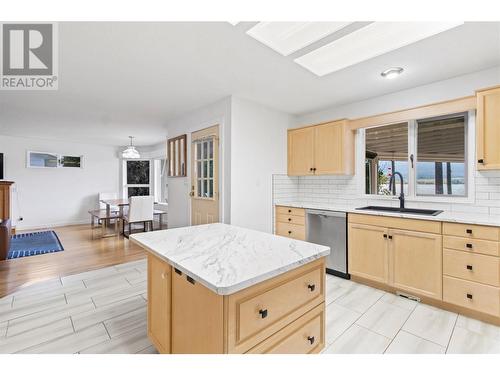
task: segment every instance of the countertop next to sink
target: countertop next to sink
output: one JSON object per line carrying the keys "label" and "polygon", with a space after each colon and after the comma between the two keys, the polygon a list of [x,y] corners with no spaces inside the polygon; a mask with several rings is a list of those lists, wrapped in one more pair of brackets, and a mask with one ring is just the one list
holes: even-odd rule
{"label": "countertop next to sink", "polygon": [[482,225],[495,226],[500,227],[500,216],[481,214],[464,213],[458,212],[444,211],[437,216],[411,214],[391,212],[366,210],[358,210],[354,208],[347,208],[345,207],[326,204],[310,204],[302,202],[282,202],[278,203],[275,203],[275,206],[286,206],[300,208],[337,211],[351,213],[384,216],[407,218],[425,220],[450,222]]}
{"label": "countertop next to sink", "polygon": [[216,223],[211,224],[134,234],[130,236],[131,240],[207,287],[219,295],[228,295],[291,270],[325,256],[331,252],[329,247],[314,244],[225,224]]}

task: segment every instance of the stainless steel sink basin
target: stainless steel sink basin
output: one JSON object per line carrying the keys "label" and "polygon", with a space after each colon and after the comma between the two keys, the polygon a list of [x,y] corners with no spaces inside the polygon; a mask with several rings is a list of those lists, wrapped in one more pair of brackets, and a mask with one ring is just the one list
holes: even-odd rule
{"label": "stainless steel sink basin", "polygon": [[422,215],[434,216],[438,215],[444,211],[440,210],[421,209],[407,208],[391,207],[379,206],[368,206],[364,207],[357,208],[357,210],[366,210],[379,211],[399,213],[413,214]]}

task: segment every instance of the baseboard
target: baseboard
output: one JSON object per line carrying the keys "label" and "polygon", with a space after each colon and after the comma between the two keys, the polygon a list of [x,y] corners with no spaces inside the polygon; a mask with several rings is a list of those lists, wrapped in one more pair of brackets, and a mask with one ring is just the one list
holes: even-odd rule
{"label": "baseboard", "polygon": [[90,226],[90,222],[89,219],[83,220],[84,219],[76,221],[59,222],[45,223],[41,224],[23,225],[19,222],[15,225],[16,232],[28,230],[47,229],[66,226],[75,225],[89,224]]}

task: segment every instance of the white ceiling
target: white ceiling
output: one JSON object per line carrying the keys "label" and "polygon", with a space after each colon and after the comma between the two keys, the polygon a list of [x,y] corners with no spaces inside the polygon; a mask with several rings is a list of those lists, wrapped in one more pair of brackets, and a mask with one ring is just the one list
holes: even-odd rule
{"label": "white ceiling", "polygon": [[[234,26],[228,23],[66,23],[59,23],[60,53],[59,74],[59,91],[0,91],[0,134],[54,138],[115,145],[127,145],[127,135],[134,135],[137,145],[153,144],[165,139],[167,120],[230,95],[243,97],[292,114],[302,114],[328,107],[361,100],[500,65],[500,23],[468,23],[411,45],[319,78],[292,61],[302,54],[327,43],[358,27],[356,23],[288,56],[282,56],[247,35],[246,31],[255,24],[242,22]],[[397,80],[387,80],[380,78],[380,72],[392,66],[402,66],[406,71]]]}

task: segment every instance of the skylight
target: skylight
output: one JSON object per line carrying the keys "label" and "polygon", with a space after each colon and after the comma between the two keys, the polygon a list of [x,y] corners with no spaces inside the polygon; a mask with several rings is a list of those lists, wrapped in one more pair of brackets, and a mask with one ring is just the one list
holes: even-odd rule
{"label": "skylight", "polygon": [[341,29],[350,24],[350,22],[261,22],[256,25],[247,31],[247,34],[281,54],[285,56],[289,55]]}
{"label": "skylight", "polygon": [[321,76],[331,73],[392,51],[435,35],[463,24],[463,22],[374,22],[317,49],[303,56],[296,58],[294,61],[315,74]]}

